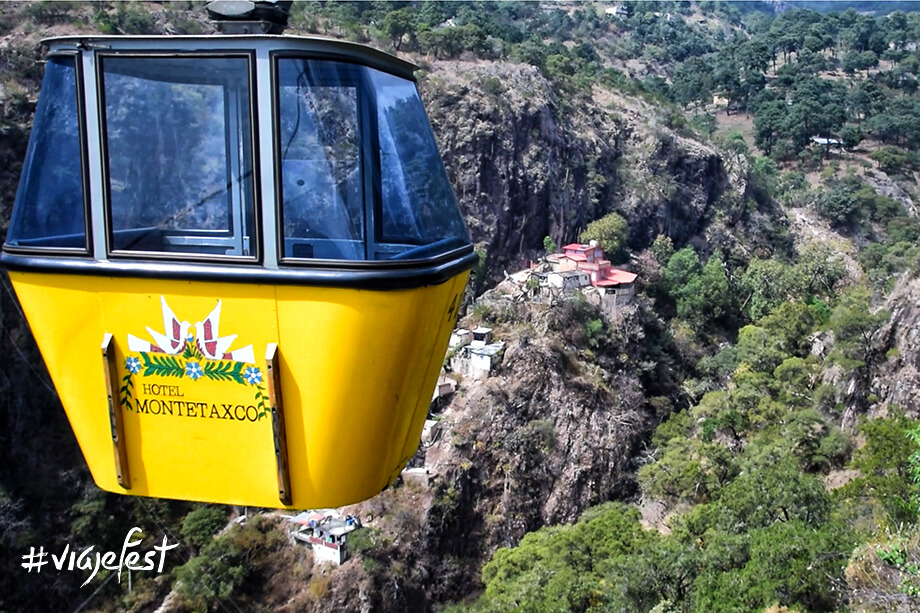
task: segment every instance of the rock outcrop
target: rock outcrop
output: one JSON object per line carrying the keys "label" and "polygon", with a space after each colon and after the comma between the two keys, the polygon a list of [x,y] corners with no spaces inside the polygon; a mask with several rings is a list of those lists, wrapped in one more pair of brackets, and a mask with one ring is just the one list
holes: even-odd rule
{"label": "rock outcrop", "polygon": [[895,407],[907,411],[914,417],[920,416],[920,277],[911,279],[903,278],[889,297],[886,306],[891,315],[889,320],[877,334],[874,345],[883,358],[873,373],[870,392],[876,395],[880,407],[890,408]]}
{"label": "rock outcrop", "polygon": [[633,98],[613,95],[566,101],[536,67],[510,62],[440,62],[421,78],[421,87],[444,160],[474,242],[486,246],[488,279],[498,280],[503,269],[511,269],[542,252],[544,237],[549,236],[559,245],[574,241],[589,222],[615,210],[629,221],[630,247],[637,251],[649,246],[658,234],[667,234],[680,246],[703,231],[730,180],[720,155],[710,147],[683,136],[656,120],[656,111]]}

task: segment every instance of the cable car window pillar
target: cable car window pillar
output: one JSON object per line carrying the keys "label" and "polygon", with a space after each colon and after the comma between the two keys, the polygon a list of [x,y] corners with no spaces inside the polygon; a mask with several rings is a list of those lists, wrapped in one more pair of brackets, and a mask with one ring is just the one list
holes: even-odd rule
{"label": "cable car window pillar", "polygon": [[273,142],[274,138],[273,104],[272,61],[269,48],[260,44],[256,49],[256,106],[259,129],[257,131],[260,174],[262,178],[259,210],[261,215],[263,267],[270,269],[278,269],[278,231],[277,208],[279,202],[275,171],[276,153]]}
{"label": "cable car window pillar", "polygon": [[96,57],[94,51],[86,51],[81,53],[83,65],[83,77],[85,81],[84,93],[85,99],[84,109],[85,116],[90,205],[92,234],[92,245],[91,252],[94,259],[103,261],[108,259],[106,244],[107,231],[105,225],[105,192],[102,163],[101,124],[98,87],[97,86]]}
{"label": "cable car window pillar", "polygon": [[357,85],[360,142],[362,163],[364,222],[365,247],[364,260],[376,260],[376,245],[375,214],[379,195],[376,165],[377,160],[375,139],[376,135],[376,115],[375,106],[372,102],[372,95],[373,89],[368,85],[366,75]]}
{"label": "cable car window pillar", "polygon": [[225,101],[226,125],[225,134],[228,162],[226,183],[231,186],[230,195],[230,220],[235,252],[241,255],[251,255],[251,250],[247,248],[244,219],[246,215],[244,193],[247,178],[243,172],[244,166],[242,162],[245,158],[241,151],[243,140],[240,136],[242,125],[239,101],[241,89],[238,83],[228,84],[225,93]]}

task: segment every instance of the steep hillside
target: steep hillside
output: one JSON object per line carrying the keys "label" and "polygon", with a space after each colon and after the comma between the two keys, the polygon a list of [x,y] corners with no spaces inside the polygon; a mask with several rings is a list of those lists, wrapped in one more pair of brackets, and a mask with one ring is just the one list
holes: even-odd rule
{"label": "steep hillside", "polygon": [[[575,104],[555,91],[553,83],[534,67],[503,61],[433,63],[421,83],[445,162],[474,241],[485,245],[489,278],[497,282],[503,270],[512,270],[542,254],[544,237],[549,236],[559,245],[574,242],[589,222],[615,210],[629,222],[629,247],[637,252],[649,247],[657,235],[667,235],[680,246],[694,239],[705,245],[704,235],[719,210],[728,217],[720,227],[733,226],[747,214],[735,204],[749,198],[745,165],[727,163],[713,146],[689,131],[669,128],[659,109],[627,93],[598,90],[595,96],[581,95]],[[749,237],[754,241],[770,243],[770,235]],[[780,225],[784,221],[768,210],[769,215]]]}
{"label": "steep hillside", "polygon": [[[642,306],[631,308],[606,324],[602,341],[586,332],[591,321],[600,321],[601,314],[583,302],[569,302],[559,306],[516,303],[491,293],[477,303],[477,315],[461,321],[462,325],[493,324],[495,337],[508,343],[497,375],[484,381],[461,379],[458,390],[436,418],[437,440],[420,450],[417,464],[429,472],[430,484],[421,486],[409,478],[372,500],[346,509],[365,519],[366,533],[357,537],[357,557],[329,576],[329,597],[298,600],[296,607],[319,611],[333,605],[342,611],[431,610],[444,602],[464,598],[476,589],[479,569],[497,547],[515,544],[527,533],[542,526],[570,522],[589,507],[611,499],[627,499],[635,495],[636,458],[649,434],[667,407],[663,396],[676,392],[649,367],[667,348],[660,322]],[[651,405],[645,398],[660,395]]]}
{"label": "steep hillside", "polygon": [[898,284],[889,296],[885,308],[892,313],[888,323],[880,329],[875,344],[886,352],[884,356],[872,374],[871,393],[876,394],[879,407],[886,408],[891,407],[920,408],[920,279],[904,277]]}

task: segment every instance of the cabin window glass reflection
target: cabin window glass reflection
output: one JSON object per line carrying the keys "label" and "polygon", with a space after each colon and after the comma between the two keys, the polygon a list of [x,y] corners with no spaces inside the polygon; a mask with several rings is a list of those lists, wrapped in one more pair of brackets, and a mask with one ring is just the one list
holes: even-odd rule
{"label": "cabin window glass reflection", "polygon": [[359,67],[341,63],[307,60],[281,59],[278,70],[279,140],[281,163],[282,219],[285,257],[353,260],[365,258],[364,208],[359,111]]}
{"label": "cabin window glass reflection", "polygon": [[469,244],[468,236],[417,89],[414,83],[386,73],[369,70],[376,97],[382,200],[378,226],[377,259],[411,259],[435,256]]}
{"label": "cabin window glass reflection", "polygon": [[248,57],[124,57],[106,56],[102,64],[102,83],[110,224],[110,243],[112,250],[246,257],[255,255],[252,140]]}
{"label": "cabin window glass reflection", "polygon": [[77,96],[75,59],[71,57],[50,57],[46,64],[41,94],[35,116],[7,239],[7,245],[19,247],[86,250],[86,237],[83,180]]}

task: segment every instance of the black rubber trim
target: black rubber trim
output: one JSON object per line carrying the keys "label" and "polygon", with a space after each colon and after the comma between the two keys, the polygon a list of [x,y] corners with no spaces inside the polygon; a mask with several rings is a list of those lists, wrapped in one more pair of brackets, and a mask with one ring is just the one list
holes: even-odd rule
{"label": "black rubber trim", "polygon": [[119,260],[99,261],[86,259],[24,255],[3,251],[0,255],[0,264],[12,271],[35,272],[110,277],[123,277],[262,284],[267,285],[294,285],[349,288],[374,290],[407,289],[440,284],[473,267],[480,258],[471,248],[446,261],[416,262],[413,266],[391,267],[377,269],[315,268],[282,268],[274,270],[251,266],[168,262],[126,261]]}

